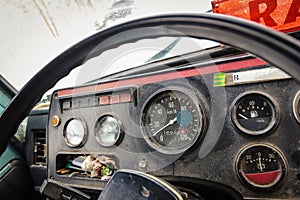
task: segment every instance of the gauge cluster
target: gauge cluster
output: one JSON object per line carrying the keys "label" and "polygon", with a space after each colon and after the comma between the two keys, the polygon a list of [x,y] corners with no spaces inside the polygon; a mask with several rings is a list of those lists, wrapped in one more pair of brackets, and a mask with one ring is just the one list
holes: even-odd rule
{"label": "gauge cluster", "polygon": [[[57,142],[48,144],[49,160],[49,177],[56,180],[72,186],[81,187],[103,188],[106,183],[116,170],[126,168],[152,173],[158,176],[185,176],[221,182],[239,189],[246,196],[256,198],[256,192],[263,191],[275,198],[277,193],[298,187],[292,183],[297,182],[300,172],[300,164],[294,161],[290,155],[298,155],[299,142],[292,132],[299,129],[300,93],[292,80],[285,80],[260,84],[245,84],[226,87],[226,96],[220,96],[220,91],[224,88],[214,87],[209,89],[203,82],[202,77],[196,76],[158,82],[157,80],[147,83],[133,82],[129,85],[112,88],[103,86],[65,89],[54,92],[51,105],[49,127],[49,140]],[[281,95],[283,88],[290,91],[290,95]],[[207,75],[209,80],[214,75]],[[217,108],[212,107],[217,104]]]}

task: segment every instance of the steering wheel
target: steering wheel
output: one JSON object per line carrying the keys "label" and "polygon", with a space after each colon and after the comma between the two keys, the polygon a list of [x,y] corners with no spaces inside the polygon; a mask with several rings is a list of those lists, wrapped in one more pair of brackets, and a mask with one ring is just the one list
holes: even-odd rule
{"label": "steering wheel", "polygon": [[195,38],[203,38],[221,42],[239,48],[256,55],[273,65],[279,67],[298,81],[300,81],[300,45],[299,41],[289,36],[252,22],[237,19],[229,16],[208,14],[170,14],[168,15],[152,16],[135,20],[106,29],[87,38],[66,50],[45,66],[26,84],[14,98],[0,117],[0,126],[2,129],[0,137],[0,154],[3,153],[9,140],[15,133],[22,120],[28,115],[31,110],[40,100],[43,94],[52,87],[62,78],[69,74],[71,70],[87,61],[87,56],[90,58],[97,56],[108,50],[124,44],[147,38],[155,38],[165,36],[180,36],[184,35]]}

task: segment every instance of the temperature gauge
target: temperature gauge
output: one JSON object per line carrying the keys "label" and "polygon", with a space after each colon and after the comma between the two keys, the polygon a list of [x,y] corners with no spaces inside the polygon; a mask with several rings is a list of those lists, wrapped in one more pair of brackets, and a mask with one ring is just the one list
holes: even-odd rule
{"label": "temperature gauge", "polygon": [[267,190],[275,189],[281,186],[286,176],[286,163],[284,158],[280,151],[269,145],[263,144],[255,145],[248,146],[240,152],[238,156],[236,166],[238,175],[240,179],[243,183],[251,188],[260,189],[269,189]]}
{"label": "temperature gauge", "polygon": [[232,118],[233,122],[236,126],[239,129],[245,133],[252,135],[260,135],[269,132],[273,128],[274,128],[277,123],[278,119],[278,113],[274,103],[270,99],[272,98],[266,95],[261,93],[256,92],[254,93],[247,93],[240,95],[234,103],[232,114]]}

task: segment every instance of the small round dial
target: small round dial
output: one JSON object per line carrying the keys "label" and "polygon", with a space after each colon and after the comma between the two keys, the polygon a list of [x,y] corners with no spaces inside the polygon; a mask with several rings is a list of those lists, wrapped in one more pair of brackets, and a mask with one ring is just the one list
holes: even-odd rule
{"label": "small round dial", "polygon": [[144,109],[142,121],[143,130],[146,136],[146,140],[151,147],[160,152],[168,154],[175,154],[183,152],[192,146],[197,140],[201,132],[203,119],[200,107],[194,95],[188,93],[184,93],[180,91],[165,91],[159,93],[151,99]]}
{"label": "small round dial", "polygon": [[277,149],[270,145],[262,144],[252,145],[245,148],[241,151],[238,157],[237,162],[237,169],[238,175],[241,181],[245,184],[251,188],[260,189],[270,189],[268,190],[274,189],[281,185],[286,176],[286,165],[285,160],[282,154]]}
{"label": "small round dial", "polygon": [[299,90],[295,97],[293,103],[293,112],[296,119],[299,124],[300,122],[300,92]]}
{"label": "small round dial", "polygon": [[96,139],[102,146],[106,146],[106,147],[114,145],[118,142],[121,136],[122,132],[122,130],[120,122],[115,117],[108,115],[101,117],[98,121],[96,125],[95,130]]}
{"label": "small round dial", "polygon": [[263,94],[259,93],[246,93],[238,97],[234,104],[232,116],[232,119],[237,128],[244,132],[248,134],[254,135],[258,135],[266,133],[272,129],[276,125],[278,116],[277,111],[273,103],[270,98]]}
{"label": "small round dial", "polygon": [[66,123],[64,131],[64,136],[66,144],[71,147],[78,147],[82,145],[83,145],[86,135],[86,127],[82,120],[76,119],[71,119]]}

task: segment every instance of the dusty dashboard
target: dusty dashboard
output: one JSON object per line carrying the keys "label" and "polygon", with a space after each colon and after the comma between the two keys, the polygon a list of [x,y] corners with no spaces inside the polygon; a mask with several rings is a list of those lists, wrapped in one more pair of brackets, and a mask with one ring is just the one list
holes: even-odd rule
{"label": "dusty dashboard", "polygon": [[299,84],[281,71],[254,57],[241,56],[203,67],[192,66],[156,73],[148,73],[71,88],[61,89],[53,93],[49,117],[48,132],[48,178],[76,187],[98,190],[102,189],[115,171],[119,169],[133,169],[146,172],[163,177],[173,176],[198,178],[221,183],[236,188],[246,199],[259,197],[272,198],[280,197],[293,198],[299,197],[300,163],[299,138]]}

